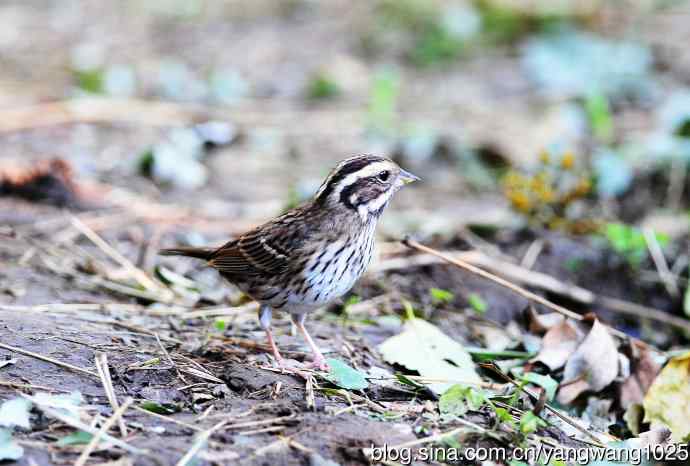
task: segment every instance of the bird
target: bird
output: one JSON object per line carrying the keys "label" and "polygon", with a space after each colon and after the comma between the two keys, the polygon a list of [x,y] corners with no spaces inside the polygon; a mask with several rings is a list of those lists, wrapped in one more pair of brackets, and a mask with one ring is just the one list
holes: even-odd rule
{"label": "bird", "polygon": [[329,174],[311,199],[279,216],[217,247],[178,247],[160,250],[160,254],[192,257],[204,261],[259,304],[258,318],[269,344],[276,364],[283,369],[287,367],[275,341],[271,328],[271,319],[273,310],[287,312],[313,353],[313,361],[304,365],[312,369],[329,370],[328,363],[303,324],[308,313],[326,305],[347,293],[367,268],[372,258],[377,223],[394,194],[403,186],[420,179],[385,156],[365,154],[343,159]]}

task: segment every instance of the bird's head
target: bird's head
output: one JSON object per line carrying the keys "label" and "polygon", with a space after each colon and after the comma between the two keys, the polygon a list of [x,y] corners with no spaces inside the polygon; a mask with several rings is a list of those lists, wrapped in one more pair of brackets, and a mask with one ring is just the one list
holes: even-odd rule
{"label": "bird's head", "polygon": [[315,201],[320,205],[325,207],[350,209],[360,215],[363,221],[372,216],[377,218],[387,205],[393,195],[404,185],[420,179],[418,177],[404,170],[391,160],[385,157],[370,155],[360,155],[343,160],[334,168],[322,184],[315,196]]}

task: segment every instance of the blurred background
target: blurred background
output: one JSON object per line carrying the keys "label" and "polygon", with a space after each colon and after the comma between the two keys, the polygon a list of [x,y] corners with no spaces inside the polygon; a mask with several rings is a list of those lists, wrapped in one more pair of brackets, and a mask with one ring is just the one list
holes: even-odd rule
{"label": "blurred background", "polygon": [[[511,212],[510,205],[538,224],[586,229],[586,225],[563,225],[567,221],[603,216],[637,222],[661,206],[681,213],[685,229],[687,160],[690,156],[690,121],[688,4],[681,1],[540,1],[518,0],[439,1],[231,1],[171,0],[98,2],[78,1],[4,1],[0,7],[0,167],[6,170],[33,159],[60,158],[68,163],[74,176],[186,206],[211,217],[246,218],[248,224],[264,219],[309,196],[338,159],[362,152],[389,154],[425,181],[401,193],[384,222],[384,233],[395,236],[408,231],[449,232],[466,223],[502,225],[526,219]],[[532,177],[542,171],[558,179],[540,187]],[[533,174],[511,173],[537,167]]]}

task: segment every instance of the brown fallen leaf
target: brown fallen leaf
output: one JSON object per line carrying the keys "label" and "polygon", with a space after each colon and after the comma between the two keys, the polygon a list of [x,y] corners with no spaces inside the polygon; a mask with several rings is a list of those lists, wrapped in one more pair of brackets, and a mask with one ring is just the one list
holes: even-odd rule
{"label": "brown fallen leaf", "polygon": [[529,326],[529,332],[536,334],[542,334],[565,321],[565,317],[563,315],[555,312],[542,314],[538,314],[534,308],[530,306],[528,310]]}
{"label": "brown fallen leaf", "polygon": [[643,399],[649,388],[658,374],[661,368],[660,364],[656,361],[652,353],[646,345],[634,343],[631,347],[631,362],[632,368],[631,375],[620,385],[620,401],[622,408],[627,410],[629,406],[635,403],[642,403]]}
{"label": "brown fallen leaf", "polygon": [[542,347],[535,360],[543,363],[553,371],[558,369],[564,366],[571,355],[575,352],[582,337],[580,330],[571,322],[564,320],[559,324],[549,329],[543,338],[542,343]]}
{"label": "brown fallen leaf", "polygon": [[21,198],[34,202],[40,202],[55,205],[61,207],[70,207],[79,205],[79,199],[80,195],[78,187],[74,179],[74,170],[68,162],[60,158],[55,158],[48,160],[41,160],[30,165],[16,167],[11,165],[0,166],[0,196],[9,196]]}
{"label": "brown fallen leaf", "polygon": [[558,394],[558,401],[563,404],[569,404],[583,392],[589,390],[595,392],[601,391],[615,379],[618,373],[618,352],[616,344],[606,327],[597,320],[595,320],[591,330],[587,336],[568,360],[565,366],[564,379]]}

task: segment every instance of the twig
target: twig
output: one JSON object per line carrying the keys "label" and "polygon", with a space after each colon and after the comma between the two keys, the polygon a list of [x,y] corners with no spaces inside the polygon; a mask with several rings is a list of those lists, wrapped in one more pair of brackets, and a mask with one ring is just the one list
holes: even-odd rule
{"label": "twig", "polygon": [[642,229],[642,232],[649,251],[653,261],[658,271],[660,277],[669,293],[672,297],[677,297],[679,294],[679,290],[675,279],[670,271],[665,257],[654,232],[649,228],[647,227]]}
{"label": "twig", "polygon": [[105,253],[126,270],[127,270],[132,277],[145,288],[150,291],[161,292],[161,287],[156,284],[145,272],[135,266],[132,262],[111,246],[89,227],[76,217],[74,215],[71,219],[72,225],[76,228]]}
{"label": "twig", "polygon": [[6,386],[14,388],[34,390],[42,390],[51,392],[70,393],[70,390],[59,389],[40,385],[31,384],[27,384],[12,382],[10,381],[0,380],[0,386]]}
{"label": "twig", "polygon": [[[601,443],[599,439],[578,423],[572,419],[558,411],[547,403],[545,403],[544,408],[580,432],[587,437],[594,441],[596,445],[601,448],[605,448],[605,446]],[[494,363],[481,363],[480,366],[488,368],[513,385],[519,390],[527,394],[531,398],[533,402],[538,402],[540,397],[530,391],[506,374]]]}
{"label": "twig", "polygon": [[[89,433],[96,436],[100,430],[76,418],[66,414],[58,410],[41,403],[36,398],[22,394],[23,397],[30,400],[46,414],[63,422],[75,428]],[[135,455],[147,455],[148,451],[131,446],[125,442],[114,437],[104,432],[101,437],[116,446]]]}
{"label": "twig", "polygon": [[155,333],[155,337],[158,344],[164,355],[168,361],[171,366],[173,367],[184,384],[188,383],[187,381],[181,373],[177,365],[172,359],[169,353],[162,343],[158,335]]}
{"label": "twig", "polygon": [[[452,256],[421,244],[412,240],[406,240],[402,243],[409,247],[427,253],[421,256],[426,264],[431,263],[429,256],[433,256],[443,261],[464,269],[490,280],[548,308],[579,321],[584,318],[580,315],[497,276],[476,267],[467,262],[468,257],[472,262],[477,262],[488,268],[500,271],[501,275],[507,276],[514,280],[534,286],[588,305],[599,304],[608,309],[616,312],[633,315],[641,318],[659,321],[690,333],[690,321],[671,315],[660,310],[610,297],[598,296],[590,291],[580,287],[563,283],[548,275],[532,271],[510,263],[494,260],[475,251],[458,254]],[[623,332],[609,327],[610,331],[620,338],[631,338]]]}
{"label": "twig", "polygon": [[194,443],[184,456],[176,463],[176,466],[185,466],[191,462],[194,458],[197,453],[202,449],[211,435],[217,431],[225,426],[230,420],[226,419],[218,423],[209,429],[200,433],[197,437]]}
{"label": "twig", "polygon": [[191,430],[198,431],[202,431],[202,428],[178,420],[171,417],[167,417],[151,411],[145,409],[137,406],[133,406],[133,409],[140,412],[161,420],[176,424],[180,426]]}
{"label": "twig", "polygon": [[403,244],[409,247],[435,256],[449,263],[466,270],[474,274],[505,287],[531,301],[536,302],[565,316],[577,320],[583,320],[582,316],[561,306],[551,302],[540,296],[514,284],[509,281],[483,270],[460,259],[451,258],[437,250],[421,244],[411,239],[407,238],[403,240]]}
{"label": "twig", "polygon": [[[107,354],[103,353],[97,355],[95,358],[95,365],[99,375],[108,400],[114,412],[119,410],[120,406],[116,396],[109,370]],[[122,418],[118,418],[118,424],[122,438],[127,436],[127,428]]]}
{"label": "twig", "polygon": [[544,242],[540,237],[531,243],[523,257],[520,263],[521,266],[527,269],[532,269],[544,247]]}
{"label": "twig", "polygon": [[122,405],[116,410],[110,418],[106,420],[84,449],[75,463],[75,466],[83,466],[86,462],[100,440],[116,422],[122,422],[122,416],[134,400],[131,397],[126,399]]}
{"label": "twig", "polygon": [[94,377],[98,378],[98,375],[95,373],[86,369],[81,368],[68,363],[63,362],[56,359],[26,350],[12,346],[0,342],[0,348],[28,356],[66,368],[71,370],[77,372]]}

